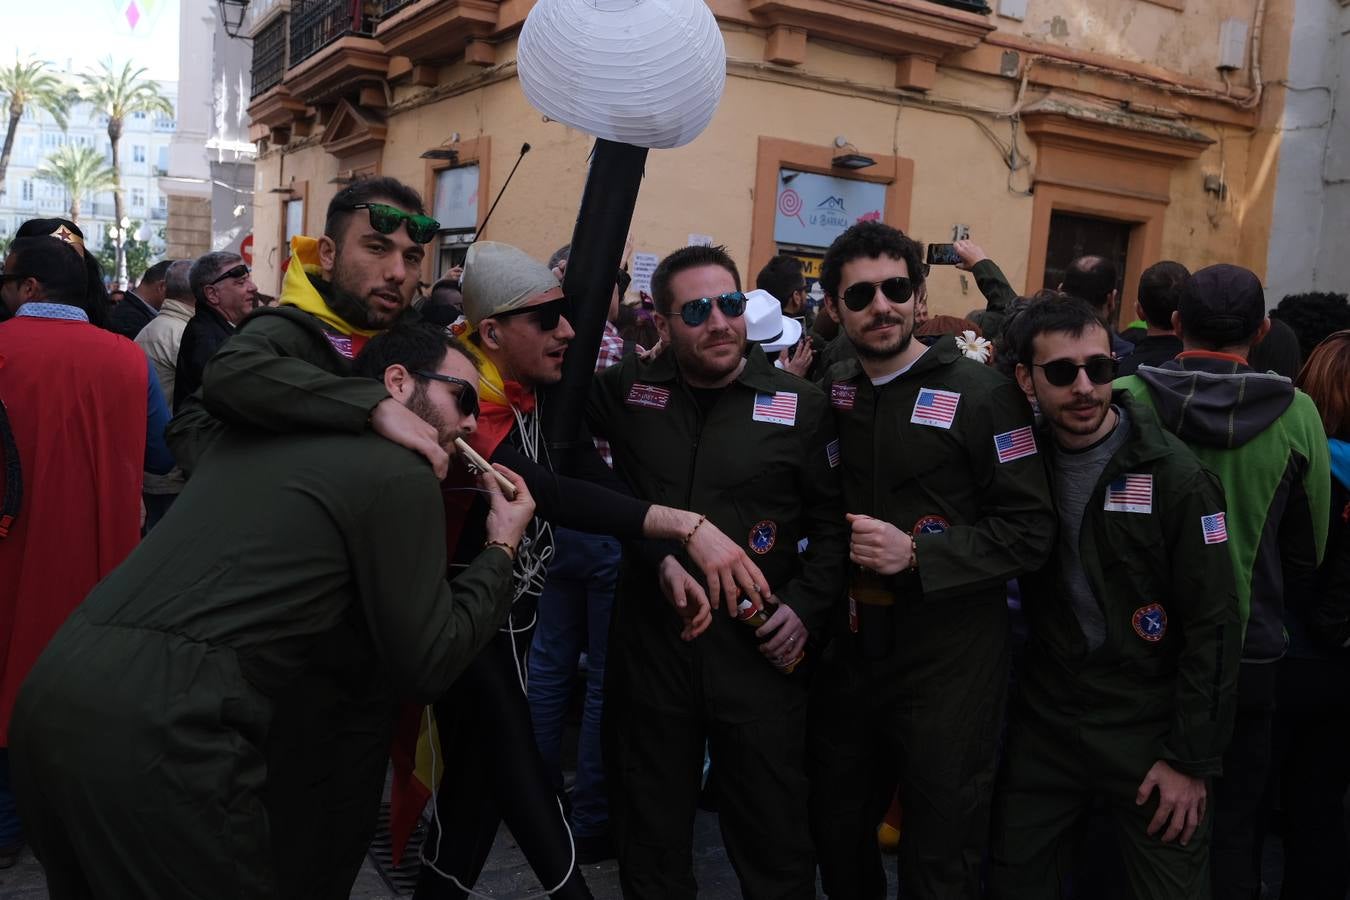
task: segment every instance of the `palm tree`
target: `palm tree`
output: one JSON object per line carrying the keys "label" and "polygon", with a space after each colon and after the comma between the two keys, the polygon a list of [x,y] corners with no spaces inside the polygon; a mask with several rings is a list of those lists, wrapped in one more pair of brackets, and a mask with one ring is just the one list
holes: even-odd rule
{"label": "palm tree", "polygon": [[36,174],[38,178],[61,185],[70,197],[69,219],[78,223],[81,198],[88,193],[95,193],[116,187],[115,171],[108,166],[102,154],[88,146],[65,145],[57,149],[45,159]]}
{"label": "palm tree", "polygon": [[160,112],[171,116],[174,111],[170,102],[160,94],[157,84],[144,78],[145,68],[134,69],[128,61],[119,70],[109,57],[99,63],[97,70],[80,74],[84,88],[82,97],[92,105],[94,113],[107,116],[112,160],[115,218],[119,226],[119,236],[116,241],[117,279],[119,286],[125,290],[127,283],[125,243],[120,234],[124,203],[121,186],[120,157],[119,145],[126,117],[139,112],[151,113]]}
{"label": "palm tree", "polygon": [[0,156],[0,195],[5,191],[5,178],[19,122],[26,108],[31,104],[50,113],[61,128],[65,131],[72,91],[60,78],[49,70],[46,63],[38,61],[15,61],[12,66],[0,67],[0,109],[7,108],[9,121]]}

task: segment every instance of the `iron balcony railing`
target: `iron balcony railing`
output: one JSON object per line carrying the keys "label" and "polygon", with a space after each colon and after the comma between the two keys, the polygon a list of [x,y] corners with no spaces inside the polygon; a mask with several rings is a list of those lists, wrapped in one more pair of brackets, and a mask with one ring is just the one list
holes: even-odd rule
{"label": "iron balcony railing", "polygon": [[381,19],[385,18],[397,11],[417,1],[415,0],[379,0],[379,14]]}
{"label": "iron balcony railing", "polygon": [[286,68],[286,32],[288,16],[282,13],[274,19],[255,36],[253,45],[251,98],[255,98],[281,82]]}
{"label": "iron balcony railing", "polygon": [[298,0],[292,7],[290,18],[290,53],[289,66],[293,67],[342,37],[351,34],[365,36],[372,36],[376,17],[372,12],[376,4],[370,0]]}

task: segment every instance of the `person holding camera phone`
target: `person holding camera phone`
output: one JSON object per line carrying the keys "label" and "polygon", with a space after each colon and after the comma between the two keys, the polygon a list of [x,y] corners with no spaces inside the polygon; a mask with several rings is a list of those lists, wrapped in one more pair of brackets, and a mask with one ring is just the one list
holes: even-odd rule
{"label": "person holding camera phone", "polygon": [[851,531],[850,560],[854,565],[846,624],[840,623],[814,685],[808,755],[812,784],[812,824],[825,892],[833,897],[879,896],[886,887],[875,832],[897,783],[906,821],[899,845],[899,875],[903,896],[977,898],[1009,659],[1009,631],[1006,580],[1043,564],[1052,549],[1055,523],[1045,471],[1032,431],[1032,411],[1016,386],[988,367],[965,357],[949,335],[929,347],[913,339],[915,289],[924,280],[919,244],[884,223],[867,222],[850,227],[827,251],[821,271],[827,301],[857,355],[830,368],[824,384],[838,426],[840,465]]}

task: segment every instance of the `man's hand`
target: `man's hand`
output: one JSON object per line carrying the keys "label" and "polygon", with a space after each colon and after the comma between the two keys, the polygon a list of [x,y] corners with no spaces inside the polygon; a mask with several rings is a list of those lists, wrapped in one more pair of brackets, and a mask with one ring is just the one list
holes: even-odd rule
{"label": "man's hand", "polygon": [[464,270],[462,266],[452,266],[448,271],[445,277],[458,286],[462,280]]}
{"label": "man's hand", "polygon": [[502,474],[516,487],[516,500],[507,500],[495,478],[489,472],[483,472],[478,475],[479,484],[489,495],[490,506],[485,529],[487,542],[499,541],[517,548],[525,529],[534,515],[535,504],[523,479],[518,474],[499,464],[494,464],[493,468]]}
{"label": "man's hand", "polygon": [[988,258],[984,251],[979,246],[969,239],[954,241],[953,248],[962,261],[956,267],[965,271],[970,271],[975,264]]}
{"label": "man's hand", "polygon": [[424,456],[431,464],[438,480],[443,480],[448,472],[450,456],[440,444],[437,429],[428,423],[392,397],[388,397],[378,403],[371,416],[370,423],[373,430],[384,438]]}
{"label": "man's hand", "polygon": [[814,350],[808,335],[804,334],[795,347],[795,354],[788,358],[783,359],[783,369],[799,377],[805,378],[814,358]]}
{"label": "man's hand", "polygon": [[887,522],[864,515],[846,514],[846,521],[851,524],[850,561],[884,575],[894,575],[906,569],[911,565],[913,557],[913,540],[909,535]]}
{"label": "man's hand", "polygon": [[762,607],[762,598],[769,596],[769,587],[761,571],[742,549],[708,519],[693,530],[693,536],[686,546],[690,558],[703,572],[707,581],[707,593],[711,608],[718,608],[725,595],[727,612],[733,617],[738,617],[737,600],[743,595],[749,598],[755,610],[743,612],[746,617]]}
{"label": "man's hand", "polygon": [[779,601],[777,606],[767,622],[755,631],[756,637],[761,639],[760,652],[778,668],[784,668],[798,658],[808,637],[808,631],[792,608]]}
{"label": "man's hand", "polygon": [[644,362],[649,362],[659,356],[664,350],[663,340],[659,339],[652,347],[645,350],[638,354],[638,358]]}
{"label": "man's hand", "polygon": [[711,607],[706,594],[696,579],[672,556],[666,556],[659,566],[659,582],[663,592],[685,624],[680,636],[682,640],[691,641],[705,631],[710,626],[712,619]]}
{"label": "man's hand", "polygon": [[1185,847],[1205,817],[1207,794],[1205,779],[1179,773],[1160,759],[1151,767],[1137,791],[1136,804],[1143,806],[1156,788],[1159,794],[1159,805],[1146,830],[1149,836],[1155,835],[1170,818],[1170,823],[1160,839],[1166,844],[1180,837],[1180,844]]}

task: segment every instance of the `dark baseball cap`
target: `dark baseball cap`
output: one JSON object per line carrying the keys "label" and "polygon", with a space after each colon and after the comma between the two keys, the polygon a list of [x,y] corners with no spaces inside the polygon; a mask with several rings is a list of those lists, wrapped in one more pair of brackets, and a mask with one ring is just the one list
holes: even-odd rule
{"label": "dark baseball cap", "polygon": [[1201,269],[1190,276],[1178,304],[1178,311],[1182,329],[1188,339],[1218,347],[1234,346],[1249,342],[1261,325],[1266,316],[1264,293],[1260,280],[1251,270],[1228,264],[1218,264]]}

